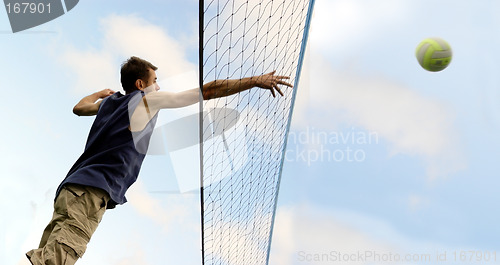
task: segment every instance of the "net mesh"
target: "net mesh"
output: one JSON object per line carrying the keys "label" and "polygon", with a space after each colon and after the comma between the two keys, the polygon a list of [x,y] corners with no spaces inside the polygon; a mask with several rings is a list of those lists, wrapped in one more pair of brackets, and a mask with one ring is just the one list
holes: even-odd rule
{"label": "net mesh", "polygon": [[[255,88],[228,97],[212,99],[204,102],[200,128],[203,139],[201,164],[202,176],[202,226],[203,264],[267,264],[285,144],[293,103],[294,89],[281,86],[284,96],[273,97],[269,90]],[[279,75],[289,76],[292,84],[296,83],[302,48],[306,40],[307,23],[312,5],[309,0],[209,0],[200,3],[201,34],[200,38],[202,67],[201,72],[202,83],[223,79],[236,79],[268,73],[274,71]]]}

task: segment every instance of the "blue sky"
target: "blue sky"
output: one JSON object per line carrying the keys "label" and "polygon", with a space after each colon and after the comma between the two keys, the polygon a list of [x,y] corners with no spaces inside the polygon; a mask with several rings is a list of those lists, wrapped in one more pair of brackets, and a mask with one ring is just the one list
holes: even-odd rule
{"label": "blue sky", "polygon": [[[498,192],[500,108],[498,33],[500,4],[493,0],[466,1],[392,0],[317,0],[305,63],[293,118],[288,157],[284,167],[270,264],[385,264],[389,261],[365,260],[333,261],[332,253],[429,254],[432,261],[404,261],[397,264],[437,264],[438,253],[447,253],[446,264],[457,264],[453,255],[462,251],[482,256],[499,250],[500,218],[498,211],[500,196]],[[40,236],[52,213],[52,200],[56,188],[82,150],[92,119],[74,116],[70,111],[82,96],[107,87],[119,89],[119,65],[132,54],[148,58],[159,66],[158,75],[162,89],[182,90],[194,86],[191,77],[197,66],[197,1],[159,1],[82,1],[64,16],[28,31],[12,34],[5,11],[0,12],[0,38],[4,52],[0,66],[4,90],[4,104],[0,105],[4,144],[2,145],[0,206],[4,214],[0,221],[0,259],[2,264],[28,265],[23,253],[37,246]],[[139,181],[129,191],[127,204],[107,212],[84,257],[78,264],[200,264],[199,194],[159,194],[151,191],[175,189],[177,181],[172,175],[172,168],[162,156],[147,156]],[[420,41],[433,35],[449,41],[455,55],[449,68],[440,73],[430,73],[420,68],[414,56],[414,50]],[[190,112],[184,109],[163,114],[167,120]],[[499,264],[500,251],[496,260],[467,262],[481,264]],[[359,157],[348,161],[348,150]]]}

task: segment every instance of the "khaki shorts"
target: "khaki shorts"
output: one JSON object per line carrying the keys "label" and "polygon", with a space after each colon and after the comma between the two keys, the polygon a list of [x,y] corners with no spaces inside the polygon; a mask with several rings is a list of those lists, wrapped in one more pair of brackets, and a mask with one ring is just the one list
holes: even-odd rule
{"label": "khaki shorts", "polygon": [[82,257],[86,249],[87,245],[101,220],[109,200],[109,195],[103,190],[93,187],[71,184],[67,184],[61,190],[54,204],[54,213],[52,219],[45,229],[38,249],[31,250],[25,254],[33,265],[71,265],[75,263],[77,259]]}

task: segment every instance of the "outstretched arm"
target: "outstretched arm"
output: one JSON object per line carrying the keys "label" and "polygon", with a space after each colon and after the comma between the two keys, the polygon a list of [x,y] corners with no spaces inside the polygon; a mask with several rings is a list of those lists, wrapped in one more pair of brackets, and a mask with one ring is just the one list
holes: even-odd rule
{"label": "outstretched arm", "polygon": [[73,109],[73,113],[79,116],[91,116],[96,115],[99,109],[99,107],[102,101],[98,99],[103,99],[115,93],[114,92],[114,91],[110,89],[105,89],[98,92],[96,92],[90,95],[85,97],[78,102],[74,107]]}
{"label": "outstretched arm", "polygon": [[[131,131],[138,131],[142,130],[153,116],[161,109],[168,108],[178,108],[188,106],[199,102],[200,98],[200,89],[196,88],[177,93],[159,91],[146,94],[135,110],[131,118]],[[215,98],[224,97],[231,95],[256,87],[270,90],[273,96],[276,96],[275,89],[281,96],[283,94],[278,85],[283,85],[289,87],[293,86],[283,80],[290,79],[286,76],[276,76],[274,70],[273,72],[263,75],[239,79],[221,80],[216,80],[208,83],[203,86],[202,91],[203,99],[206,100]]]}
{"label": "outstretched arm", "polygon": [[[146,94],[135,110],[131,118],[131,131],[138,131],[142,130],[153,116],[161,109],[170,108],[178,108],[188,106],[199,102],[200,98],[200,89],[196,88],[177,93],[167,92],[154,92]],[[274,89],[281,95],[283,94],[278,85],[283,85],[289,87],[293,86],[283,80],[290,78],[286,76],[276,76],[274,72],[263,75],[240,79],[222,80],[216,80],[208,83],[203,86],[202,92],[204,100],[228,96],[256,87],[270,90],[273,96],[276,96]]]}
{"label": "outstretched arm", "polygon": [[289,87],[293,86],[283,80],[290,78],[286,76],[278,76],[274,75],[276,71],[273,72],[263,75],[240,79],[222,80],[216,80],[208,83],[203,86],[203,97],[205,100],[210,99],[229,96],[252,88],[257,87],[264,89],[269,89],[274,98],[276,96],[275,89],[279,94],[283,96],[283,94],[278,85],[284,85]]}
{"label": "outstretched arm", "polygon": [[[283,85],[289,87],[293,86],[283,80],[290,79],[286,76],[276,76],[274,70],[273,72],[263,75],[239,79],[217,80],[204,84],[202,89],[203,99],[206,100],[228,96],[256,87],[270,90],[274,98],[276,96],[275,89],[281,96],[283,94],[278,85]],[[176,108],[188,106],[199,102],[200,92],[198,88],[177,93],[167,92],[158,92],[150,93],[145,96],[148,106],[152,112],[166,108]]]}

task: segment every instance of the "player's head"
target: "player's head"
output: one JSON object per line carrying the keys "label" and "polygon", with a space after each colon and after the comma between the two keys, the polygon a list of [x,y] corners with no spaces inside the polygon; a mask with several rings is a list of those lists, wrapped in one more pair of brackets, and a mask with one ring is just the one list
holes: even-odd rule
{"label": "player's head", "polygon": [[132,56],[125,62],[122,65],[120,73],[122,86],[127,94],[137,90],[143,90],[149,86],[156,85],[156,76],[155,72],[158,68],[149,62],[136,56]]}

